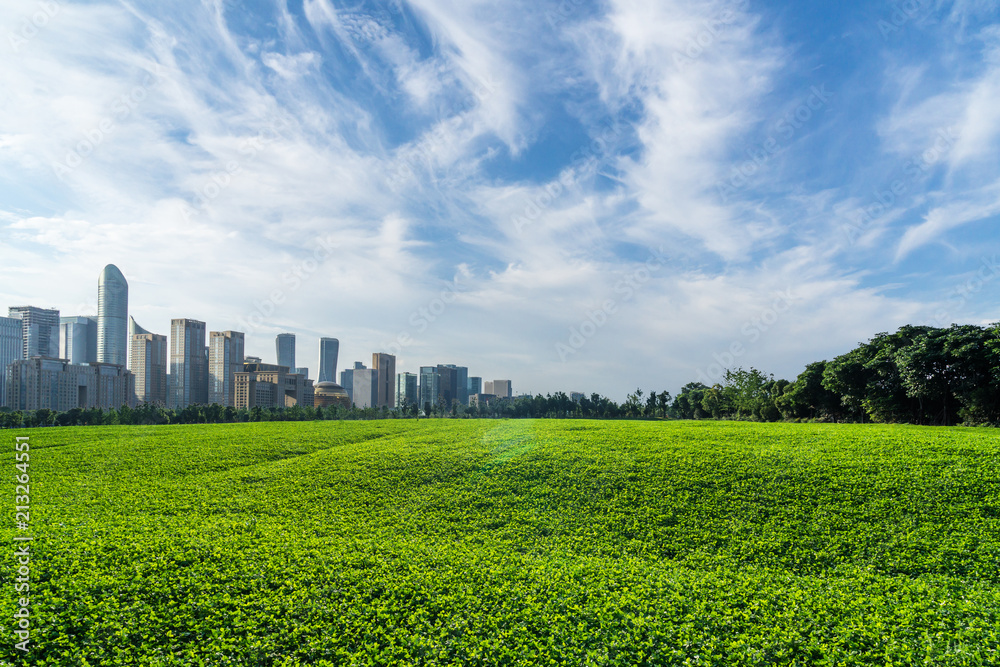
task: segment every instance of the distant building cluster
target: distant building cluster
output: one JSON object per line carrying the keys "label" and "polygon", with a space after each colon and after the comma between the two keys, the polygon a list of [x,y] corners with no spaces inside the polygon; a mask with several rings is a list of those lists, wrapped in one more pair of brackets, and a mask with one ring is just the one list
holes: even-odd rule
{"label": "distant building cluster", "polygon": [[208,331],[205,322],[184,318],[172,319],[169,335],[149,332],[128,315],[128,283],[117,266],[107,265],[98,278],[98,315],[60,317],[59,310],[25,306],[8,307],[8,317],[0,317],[0,367],[4,372],[0,387],[0,406],[23,411],[116,408],[147,403],[180,410],[192,405],[217,404],[236,408],[327,407],[426,409],[459,406],[483,406],[513,397],[510,380],[483,381],[481,377],[469,376],[468,367],[445,364],[419,367],[419,373],[397,372],[395,355],[373,352],[370,369],[359,361],[336,377],[339,348],[338,338],[320,337],[318,382],[309,378],[309,369],[296,366],[296,335],[283,332],[276,337],[275,364],[264,363],[259,357],[245,356],[243,331]]}

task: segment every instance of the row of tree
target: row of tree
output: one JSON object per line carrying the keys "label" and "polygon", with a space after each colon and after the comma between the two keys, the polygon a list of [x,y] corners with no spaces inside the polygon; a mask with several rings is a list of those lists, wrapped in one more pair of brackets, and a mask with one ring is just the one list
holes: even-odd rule
{"label": "row of tree", "polygon": [[685,385],[672,404],[672,416],[691,419],[712,418],[768,421],[809,419],[823,421],[934,424],[1000,425],[1000,323],[988,326],[954,325],[948,328],[906,325],[894,333],[881,333],[847,353],[832,360],[810,363],[794,382],[777,379],[754,368],[727,370],[721,382],[711,387],[696,382]]}
{"label": "row of tree", "polygon": [[641,403],[643,392],[639,391],[621,405],[596,393],[575,402],[564,393],[521,397],[481,406],[425,405],[422,411],[415,404],[395,409],[382,408],[306,407],[237,409],[218,405],[193,405],[174,410],[151,404],[107,410],[75,408],[64,413],[45,409],[25,412],[0,409],[0,428],[25,428],[45,426],[112,425],[140,425],[325,420],[413,418],[429,417],[440,418],[600,418],[607,419],[667,416],[670,397],[669,393],[650,394],[650,400]]}
{"label": "row of tree", "polygon": [[651,418],[752,420],[757,421],[802,420],[930,424],[1000,425],[1000,323],[989,326],[954,325],[949,328],[906,325],[893,334],[883,333],[834,360],[810,363],[793,383],[755,369],[727,369],[721,381],[710,387],[700,383],[688,383],[674,399],[669,392],[635,390],[622,404],[595,393],[575,401],[564,393],[521,397],[480,406],[411,405],[395,409],[380,408],[308,407],[235,409],[218,405],[190,406],[177,411],[148,404],[111,410],[77,408],[60,413],[45,409],[27,413],[0,410],[0,427],[11,428],[58,425],[222,423],[327,419],[442,418],[571,418],[623,419]]}

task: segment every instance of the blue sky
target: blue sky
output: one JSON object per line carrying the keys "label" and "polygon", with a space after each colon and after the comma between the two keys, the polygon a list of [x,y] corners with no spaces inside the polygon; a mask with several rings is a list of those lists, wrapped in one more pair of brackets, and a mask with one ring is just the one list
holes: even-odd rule
{"label": "blue sky", "polygon": [[674,391],[692,379],[714,380],[723,366],[754,366],[791,379],[810,361],[834,357],[875,334],[908,323],[995,322],[1000,281],[1000,14],[994,1],[792,3],[655,1],[465,2],[442,0],[348,4],[331,1],[118,3],[36,0],[0,5],[0,304],[58,306],[65,315],[96,313],[96,278],[106,262],[118,265],[130,282],[130,312],[147,329],[167,334],[171,317],[201,318],[212,330],[245,330],[248,353],[274,358],[274,335],[287,330],[299,335],[299,363],[316,368],[318,336],[341,339],[341,369],[378,351],[396,352],[400,371],[443,362],[469,366],[471,375],[513,379],[515,392],[596,391],[620,400],[635,387]]}

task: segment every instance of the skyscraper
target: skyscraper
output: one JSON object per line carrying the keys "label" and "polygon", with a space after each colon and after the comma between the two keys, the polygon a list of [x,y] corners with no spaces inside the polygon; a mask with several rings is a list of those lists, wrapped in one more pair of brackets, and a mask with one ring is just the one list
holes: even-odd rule
{"label": "skyscraper", "polygon": [[[458,371],[456,367],[452,365],[438,365],[437,370],[439,378],[439,389],[437,397],[437,402],[442,402],[446,409],[450,410],[455,402],[459,401],[458,382]],[[465,388],[463,385],[462,389],[464,392]]]}
{"label": "skyscraper", "polygon": [[493,381],[486,381],[483,393],[496,396],[500,398],[512,398],[512,392],[510,380],[495,380]]}
{"label": "skyscraper", "polygon": [[153,333],[142,328],[130,316],[129,321],[130,349],[129,368],[135,376],[135,403],[149,403],[159,405],[167,405],[167,371],[168,341],[167,336]]}
{"label": "skyscraper", "polygon": [[340,384],[347,393],[352,402],[354,398],[353,389],[353,377],[355,371],[367,369],[362,362],[354,362],[354,367],[351,369],[346,369],[342,371],[340,377],[341,381]]}
{"label": "skyscraper", "polygon": [[277,365],[286,367],[291,371],[296,368],[295,359],[295,335],[290,333],[281,333],[276,338],[276,351]]}
{"label": "skyscraper", "polygon": [[473,376],[468,378],[467,387],[467,395],[470,396],[483,393],[482,388],[482,378]]}
{"label": "skyscraper", "polygon": [[31,306],[9,307],[9,317],[21,319],[22,325],[22,359],[38,356],[53,358],[59,358],[59,337],[60,317],[58,309],[44,309]]}
{"label": "skyscraper", "polygon": [[98,283],[97,356],[99,362],[126,366],[129,346],[127,314],[128,306],[128,285],[120,270],[114,264],[109,264],[101,272]]}
{"label": "skyscraper", "polygon": [[440,388],[440,378],[437,367],[430,366],[426,367],[420,367],[419,390],[419,403],[418,407],[422,410],[437,405]]}
{"label": "skyscraper", "polygon": [[352,374],[352,399],[356,407],[360,408],[375,407],[380,407],[378,404],[378,393],[380,385],[380,380],[381,372],[377,369],[355,369]]}
{"label": "skyscraper", "polygon": [[88,316],[71,316],[60,318],[60,329],[59,358],[67,360],[72,364],[77,365],[86,363],[97,362],[97,337],[98,326],[96,317]]}
{"label": "skyscraper", "polygon": [[244,371],[244,352],[245,338],[244,333],[232,331],[217,332],[213,331],[210,335],[209,354],[209,388],[208,403],[226,406],[235,406],[235,374]]}
{"label": "skyscraper", "polygon": [[325,338],[320,338],[319,345],[320,356],[319,361],[320,366],[318,378],[319,382],[336,382],[336,372],[339,350],[339,339],[323,337]]}
{"label": "skyscraper", "polygon": [[373,353],[372,358],[372,368],[379,371],[376,404],[379,407],[387,407],[391,408],[395,407],[395,380],[396,376],[395,367],[395,356],[387,353]]}
{"label": "skyscraper", "polygon": [[396,390],[395,405],[399,408],[404,408],[418,404],[419,397],[418,392],[418,375],[407,372],[396,374]]}
{"label": "skyscraper", "polygon": [[442,367],[454,370],[454,386],[453,391],[448,402],[450,404],[451,400],[455,400],[462,405],[468,405],[468,371],[467,367],[462,367],[451,364],[447,364]]}
{"label": "skyscraper", "polygon": [[8,405],[6,394],[6,370],[9,364],[22,358],[23,350],[23,322],[18,318],[0,317],[0,406]]}
{"label": "skyscraper", "polygon": [[206,327],[204,322],[182,318],[171,320],[170,349],[170,374],[169,407],[181,409],[193,404],[206,404],[208,396],[208,373],[205,341]]}

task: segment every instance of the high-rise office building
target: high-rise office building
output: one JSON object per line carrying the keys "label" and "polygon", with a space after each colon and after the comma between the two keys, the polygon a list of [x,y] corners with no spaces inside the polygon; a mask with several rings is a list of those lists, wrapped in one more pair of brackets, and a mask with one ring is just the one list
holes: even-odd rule
{"label": "high-rise office building", "polygon": [[295,359],[295,350],[296,338],[294,334],[288,333],[281,333],[276,338],[276,351],[277,365],[286,367],[291,370],[296,368]]}
{"label": "high-rise office building", "polygon": [[420,374],[418,391],[419,397],[419,408],[424,411],[428,406],[432,407],[437,405],[440,392],[440,378],[437,367],[427,366],[429,367],[420,367],[419,376]]}
{"label": "high-rise office building", "polygon": [[58,309],[44,309],[31,306],[9,307],[9,317],[21,319],[22,325],[22,351],[21,360],[36,356],[52,358],[59,358],[59,339],[60,317]]}
{"label": "high-rise office building", "polygon": [[380,380],[381,372],[377,369],[355,369],[352,374],[352,400],[357,408],[379,407],[378,402],[378,394],[380,386]]}
{"label": "high-rise office building", "polygon": [[[450,410],[455,403],[459,402],[459,370],[453,365],[437,365],[439,380],[439,390],[437,398],[438,403],[442,403],[446,409]],[[462,392],[464,393],[466,387],[462,386]],[[466,379],[463,378],[463,385]]]}
{"label": "high-rise office building", "polygon": [[10,407],[16,410],[31,410],[48,409],[62,412],[77,408],[94,408],[111,409],[134,404],[134,377],[124,366],[95,363],[80,365],[69,364],[63,360],[36,356],[29,359],[14,361],[7,369]]}
{"label": "high-rise office building", "polygon": [[299,367],[291,369],[291,372],[301,375],[308,378],[309,374],[309,370],[308,367]]}
{"label": "high-rise office building", "polygon": [[137,403],[148,403],[165,406],[167,402],[167,373],[168,341],[167,336],[150,332],[141,327],[130,316],[129,321],[130,347],[129,368],[135,377],[134,383],[135,399]]}
{"label": "high-rise office building", "polygon": [[482,378],[473,376],[468,378],[467,385],[467,395],[470,396],[483,393],[482,388]]}
{"label": "high-rise office building", "polygon": [[377,389],[376,406],[392,408],[396,406],[395,397],[395,381],[396,377],[395,366],[396,359],[394,355],[383,353],[373,353],[372,358],[372,368],[379,371],[379,383]]}
{"label": "high-rise office building", "polygon": [[22,358],[23,350],[23,322],[18,318],[0,317],[0,406],[8,405],[6,393],[6,372],[8,365]]}
{"label": "high-rise office building", "polygon": [[206,326],[204,322],[191,319],[180,318],[171,320],[170,349],[170,371],[169,408],[182,409],[192,404],[206,404],[208,397],[208,367],[205,343],[206,333]]}
{"label": "high-rise office building", "polygon": [[65,316],[60,318],[60,336],[58,357],[76,365],[98,361],[97,356],[97,318],[93,316]]}
{"label": "high-rise office building", "polygon": [[245,338],[244,333],[232,331],[217,332],[212,331],[209,338],[209,388],[208,403],[231,407],[235,406],[235,374],[244,371],[244,352]]}
{"label": "high-rise office building", "polygon": [[128,284],[121,272],[114,264],[108,264],[99,275],[98,286],[97,347],[98,362],[115,364],[126,367],[129,346],[127,312],[128,308]]}
{"label": "high-rise office building", "polygon": [[339,339],[325,337],[320,339],[319,344],[319,362],[320,366],[318,382],[336,382],[336,372],[339,350]]}
{"label": "high-rise office building", "polygon": [[452,364],[447,364],[442,367],[454,370],[454,385],[453,392],[447,402],[450,405],[452,401],[456,401],[461,405],[468,405],[468,371],[467,367],[463,367]]}
{"label": "high-rise office building", "polygon": [[408,372],[404,372],[396,375],[396,385],[395,406],[402,409],[418,404],[419,397],[418,390],[418,375]]}
{"label": "high-rise office building", "polygon": [[494,380],[484,382],[484,389],[483,393],[496,396],[501,399],[506,398],[512,398],[512,393],[511,384],[510,380]]}
{"label": "high-rise office building", "polygon": [[354,362],[353,368],[342,371],[340,377],[340,383],[342,387],[347,393],[353,403],[354,396],[353,391],[353,376],[355,371],[367,369],[362,362]]}

